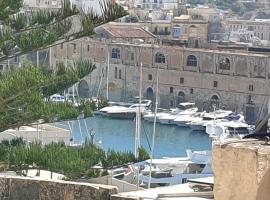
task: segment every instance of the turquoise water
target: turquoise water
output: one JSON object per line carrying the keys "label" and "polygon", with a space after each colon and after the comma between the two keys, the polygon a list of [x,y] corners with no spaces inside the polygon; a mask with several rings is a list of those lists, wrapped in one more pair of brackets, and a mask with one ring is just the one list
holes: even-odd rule
{"label": "turquoise water", "polygon": [[[122,120],[112,119],[105,117],[95,116],[85,120],[85,124],[83,120],[80,120],[80,127],[78,121],[73,121],[73,136],[75,141],[84,141],[88,135],[87,130],[93,129],[95,132],[94,142],[102,141],[102,147],[107,150],[108,149],[114,149],[120,151],[124,151],[129,150],[134,152],[135,140],[134,141],[135,133],[135,121],[131,120]],[[154,154],[155,158],[158,158],[166,156],[186,156],[185,149],[200,150],[211,150],[211,141],[206,133],[202,132],[192,132],[189,128],[185,128],[174,126],[169,126],[157,124],[157,130],[155,142]],[[149,152],[149,146],[147,141],[147,137],[151,145],[152,132],[153,128],[153,123],[142,121],[141,143]],[[79,132],[80,128],[82,133]]]}

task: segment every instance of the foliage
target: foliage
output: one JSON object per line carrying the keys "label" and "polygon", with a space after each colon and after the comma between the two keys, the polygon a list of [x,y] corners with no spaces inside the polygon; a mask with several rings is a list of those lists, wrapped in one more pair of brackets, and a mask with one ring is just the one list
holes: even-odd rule
{"label": "foliage", "polygon": [[74,68],[70,67],[63,69],[61,67],[61,74],[58,70],[52,71],[45,67],[38,68],[30,65],[28,65],[16,70],[10,70],[0,76],[0,82],[1,86],[0,91],[0,131],[3,131],[8,128],[14,128],[33,123],[39,120],[45,123],[56,121],[60,121],[68,119],[76,119],[79,115],[83,113],[85,118],[91,116],[92,106],[86,102],[76,107],[71,103],[68,102],[64,103],[57,103],[45,100],[50,96],[71,86],[85,76],[92,72],[96,68],[88,61],[78,61],[74,63]]}
{"label": "foliage", "polygon": [[[74,62],[72,66],[65,66],[61,63],[54,69],[43,67],[39,68],[28,64],[17,70],[10,70],[0,75],[0,132],[10,128],[16,128],[25,125],[30,125],[34,123],[42,123],[66,120],[76,118],[80,115],[87,117],[91,116],[92,111],[94,108],[92,103],[83,102],[78,106],[67,102],[61,104],[48,101],[50,95],[63,91],[72,86],[94,70],[95,66],[88,61],[81,60]],[[56,10],[43,10],[19,12],[24,0],[6,0],[0,2],[0,18],[1,22],[0,35],[0,61],[6,60],[29,52],[33,52],[53,46],[95,34],[94,29],[98,26],[126,15],[124,9],[118,5],[113,3],[109,0],[101,1],[102,14],[98,14],[91,10],[86,13],[82,10],[77,9],[69,0],[64,0],[60,9]]]}
{"label": "foliage", "polygon": [[[105,168],[107,167],[109,168],[116,165],[121,165],[137,161],[136,160],[134,154],[130,152],[117,152],[113,150],[109,150],[106,155],[104,150],[97,146],[90,144],[86,144],[82,147],[74,147],[66,146],[62,143],[52,143],[48,145],[43,146],[39,143],[35,143],[28,145],[20,138],[12,140],[10,143],[5,141],[0,144],[0,162],[8,163],[8,169],[19,170],[27,168],[30,165],[35,166],[40,169],[50,170],[52,171],[61,173],[65,175],[70,179],[73,179],[83,177],[97,177],[106,174],[106,171],[102,172],[92,169],[93,166],[101,162]],[[140,158],[145,159],[145,156]]]}
{"label": "foliage", "polygon": [[150,156],[146,150],[147,149],[141,148],[139,148],[139,161],[142,161],[150,159]]}
{"label": "foliage", "polygon": [[[71,5],[70,0],[64,0],[60,9],[56,10],[45,10],[29,11],[17,13],[22,5],[22,0],[9,0],[7,1],[0,1],[0,20],[2,20],[2,27],[0,31],[0,60],[5,60],[12,57],[40,49],[43,49],[56,44],[74,40],[78,38],[95,34],[94,29],[98,26],[121,17],[127,14],[122,7],[107,0],[100,2],[102,12],[100,15],[92,10],[85,12],[76,8],[75,5]],[[78,29],[78,23],[80,26]]]}

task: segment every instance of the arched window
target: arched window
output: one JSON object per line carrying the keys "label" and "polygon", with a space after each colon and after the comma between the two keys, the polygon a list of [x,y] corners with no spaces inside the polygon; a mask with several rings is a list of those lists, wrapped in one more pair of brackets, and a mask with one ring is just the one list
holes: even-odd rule
{"label": "arched window", "polygon": [[112,51],[111,57],[115,59],[120,59],[120,49],[118,48],[113,48]]}
{"label": "arched window", "polygon": [[178,97],[177,100],[178,104],[182,102],[185,102],[185,93],[181,91],[178,93]]}
{"label": "arched window", "polygon": [[217,95],[213,95],[211,98],[212,101],[219,101],[219,97]]}
{"label": "arched window", "polygon": [[187,66],[191,66],[196,67],[197,65],[197,60],[196,56],[193,55],[189,55],[187,58]]}
{"label": "arched window", "polygon": [[210,102],[212,106],[216,106],[216,108],[219,108],[220,100],[220,99],[217,95],[213,95],[211,98]]}
{"label": "arched window", "polygon": [[149,100],[153,100],[154,98],[154,93],[152,88],[150,86],[148,89],[147,87],[146,94],[146,98]]}
{"label": "arched window", "polygon": [[155,58],[155,62],[158,63],[165,63],[166,62],[164,54],[160,53],[156,53]]}
{"label": "arched window", "polygon": [[222,60],[219,64],[219,69],[224,70],[230,70],[230,62],[229,58],[226,58]]}

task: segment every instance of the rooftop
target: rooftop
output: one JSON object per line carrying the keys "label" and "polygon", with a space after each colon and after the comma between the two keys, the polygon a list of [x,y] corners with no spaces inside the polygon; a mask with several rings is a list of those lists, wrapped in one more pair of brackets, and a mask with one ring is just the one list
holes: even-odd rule
{"label": "rooftop", "polygon": [[155,38],[155,36],[151,33],[148,31],[143,29],[143,28],[131,26],[104,26],[103,28],[107,31],[112,35],[115,37],[120,38]]}

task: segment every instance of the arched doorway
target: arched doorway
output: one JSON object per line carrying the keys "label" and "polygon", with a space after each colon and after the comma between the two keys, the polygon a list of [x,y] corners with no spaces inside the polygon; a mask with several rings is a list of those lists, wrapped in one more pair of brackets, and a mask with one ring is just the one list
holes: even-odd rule
{"label": "arched doorway", "polygon": [[177,105],[178,104],[182,102],[185,102],[185,93],[181,91],[178,93],[177,101]]}
{"label": "arched doorway", "polygon": [[89,98],[90,96],[90,92],[88,83],[84,80],[81,80],[78,87],[78,92],[80,97],[83,98]]}
{"label": "arched doorway", "polygon": [[146,99],[153,101],[154,99],[154,93],[152,88],[150,86],[148,89],[147,87],[146,94]]}
{"label": "arched doorway", "polygon": [[219,108],[220,99],[218,95],[213,95],[211,98],[210,102],[212,106],[216,106],[216,108]]}

